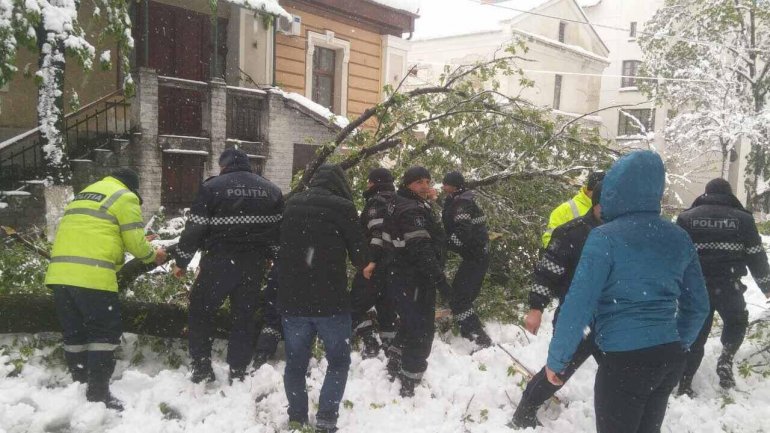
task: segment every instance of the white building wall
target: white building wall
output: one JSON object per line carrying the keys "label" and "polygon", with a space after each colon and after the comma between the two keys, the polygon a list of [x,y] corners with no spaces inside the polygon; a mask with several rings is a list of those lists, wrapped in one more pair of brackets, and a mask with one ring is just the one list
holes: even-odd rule
{"label": "white building wall", "polygon": [[[654,139],[648,141],[618,139],[619,108],[605,110],[600,113],[603,125],[600,131],[603,137],[614,141],[619,145],[647,148],[660,152],[666,158],[667,148],[664,135],[669,113],[669,107],[665,105],[656,107],[636,87],[622,88],[623,60],[642,60],[642,52],[636,38],[631,37],[628,31],[595,26],[596,30],[610,50],[609,55],[610,64],[602,78],[599,106],[606,107],[618,105],[634,105],[629,109],[655,108]],[[637,22],[637,35],[644,31],[644,23],[654,15],[658,8],[663,6],[665,0],[636,1],[620,0],[602,0],[594,6],[584,8],[585,13],[593,24],[629,29],[632,22]],[[705,154],[685,170],[689,173],[686,181],[677,183],[668,193],[669,205],[677,207],[688,207],[697,196],[703,193],[706,182],[720,175],[720,158],[712,154]],[[730,164],[731,173],[727,176],[738,198],[745,202],[745,190],[743,183],[745,168],[745,159],[748,146],[741,146],[742,151],[736,163]]]}

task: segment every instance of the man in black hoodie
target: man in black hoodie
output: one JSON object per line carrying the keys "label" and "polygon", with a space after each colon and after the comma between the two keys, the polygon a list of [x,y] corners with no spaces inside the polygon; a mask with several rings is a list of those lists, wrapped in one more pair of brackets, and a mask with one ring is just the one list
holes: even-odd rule
{"label": "man in black hoodie", "polygon": [[256,333],[255,318],[260,283],[263,278],[266,263],[273,255],[279,240],[279,228],[283,210],[283,198],[280,189],[271,182],[252,172],[247,153],[232,148],[224,150],[219,159],[221,174],[204,181],[193,204],[178,245],[174,275],[181,279],[196,252],[201,250],[200,272],[190,293],[189,316],[189,349],[192,360],[192,381],[196,383],[215,380],[211,364],[213,325],[215,314],[226,298],[230,299],[232,321],[226,362],[230,365],[230,379],[243,380],[247,368],[252,359]]}
{"label": "man in black hoodie", "polygon": [[288,200],[281,228],[281,239],[278,263],[280,275],[278,287],[278,309],[281,314],[287,357],[284,379],[285,390],[289,404],[288,411],[290,423],[308,424],[308,399],[306,387],[306,377],[314,336],[319,335],[325,349],[328,366],[319,401],[316,432],[335,432],[340,402],[344,393],[350,362],[350,342],[352,327],[350,312],[350,298],[347,288],[347,258],[360,270],[367,265],[366,242],[352,198],[352,192],[342,169],[335,165],[321,165],[310,182],[309,188]]}
{"label": "man in black hoodie", "polygon": [[390,208],[385,238],[391,242],[394,248],[394,259],[388,273],[388,291],[396,300],[397,308],[401,322],[396,340],[390,351],[388,371],[392,378],[397,374],[401,382],[401,395],[405,397],[413,396],[415,385],[419,383],[428,366],[427,359],[430,355],[434,332],[436,290],[447,285],[443,270],[445,235],[437,217],[433,213],[428,198],[431,193],[430,174],[424,167],[417,166],[408,169],[403,175],[398,192]]}
{"label": "man in black hoodie", "polygon": [[393,299],[386,295],[385,284],[389,249],[382,237],[388,206],[394,199],[395,193],[394,180],[390,171],[384,168],[376,168],[368,175],[368,188],[363,194],[366,203],[360,215],[360,222],[369,242],[370,261],[373,265],[355,275],[351,289],[352,317],[355,333],[362,338],[364,345],[362,356],[366,358],[377,356],[381,347],[375,336],[375,329],[373,321],[369,316],[369,311],[375,306],[378,327],[382,346],[387,350],[395,337],[396,317],[395,307]]}
{"label": "man in black hoodie", "polygon": [[695,343],[690,347],[684,372],[679,384],[679,393],[693,396],[692,381],[704,355],[704,346],[711,329],[714,312],[718,312],[724,324],[721,340],[724,348],[716,366],[721,388],[732,388],[735,384],[732,370],[734,356],[742,343],[748,326],[748,314],[743,294],[746,288],[740,281],[747,273],[747,266],[761,291],[770,298],[770,268],[765,250],[752,215],[747,211],[733,194],[730,184],[725,179],[717,178],[706,184],[705,193],[696,199],[691,208],[679,215],[676,223],[689,233],[698,252],[710,299],[711,310]]}

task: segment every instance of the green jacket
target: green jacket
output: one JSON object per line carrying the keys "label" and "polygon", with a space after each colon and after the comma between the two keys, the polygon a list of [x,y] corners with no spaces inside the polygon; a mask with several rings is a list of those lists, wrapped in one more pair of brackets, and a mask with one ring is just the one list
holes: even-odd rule
{"label": "green jacket", "polygon": [[542,235],[542,244],[545,249],[550,242],[552,233],[555,228],[583,215],[587,213],[592,206],[592,199],[585,193],[586,189],[583,186],[578,193],[571,199],[563,203],[554,209],[550,215],[549,221],[546,232]]}
{"label": "green jacket", "polygon": [[52,250],[52,259],[47,271],[45,285],[66,285],[98,290],[118,292],[116,273],[124,263],[126,251],[148,264],[155,259],[155,251],[145,238],[143,222],[139,198],[117,179],[109,176],[83,189],[67,207],[58,228]]}

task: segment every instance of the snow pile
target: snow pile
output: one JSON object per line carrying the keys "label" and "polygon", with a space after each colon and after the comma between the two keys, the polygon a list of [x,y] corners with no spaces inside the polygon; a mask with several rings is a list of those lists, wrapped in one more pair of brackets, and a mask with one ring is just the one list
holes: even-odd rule
{"label": "snow pile", "polygon": [[291,100],[317,114],[325,119],[327,119],[340,128],[345,128],[350,124],[349,120],[343,116],[336,115],[332,111],[325,107],[300,94],[292,92],[287,92],[277,88],[271,88],[269,92],[280,94],[285,98]]}
{"label": "snow pile", "polygon": [[293,16],[287,12],[284,8],[280,6],[278,0],[228,0],[229,3],[253,10],[267,13],[272,15],[284,17],[291,21]]}
{"label": "snow pile", "polygon": [[[10,378],[12,353],[0,353],[0,431],[36,432],[49,431],[164,432],[273,433],[285,431],[288,420],[282,380],[284,361],[276,361],[262,367],[244,382],[228,386],[223,342],[216,342],[214,367],[218,381],[211,385],[193,385],[189,380],[189,367],[167,368],[163,363],[163,356],[146,349],[136,349],[137,336],[126,334],[122,346],[122,354],[113,379],[112,392],[127,404],[122,415],[85,400],[83,385],[72,384],[62,366],[51,370],[41,361],[52,349],[37,350],[18,376]],[[504,351],[496,347],[472,353],[471,343],[447,333],[435,339],[427,373],[414,398],[403,399],[398,396],[399,385],[385,379],[385,357],[363,360],[358,353],[353,353],[349,380],[340,410],[340,433],[353,432],[505,432],[525,382],[521,374],[510,370],[511,360]],[[720,347],[717,329],[706,345],[706,356],[694,383],[697,398],[671,397],[663,432],[766,432],[770,411],[770,379],[753,374],[745,378],[736,373],[737,389],[724,393],[718,386],[715,368]],[[544,433],[594,431],[593,386],[596,364],[590,359],[558,394],[563,404],[549,403],[539,414]],[[490,335],[531,370],[536,371],[544,364],[552,333],[550,312],[546,312],[539,336],[526,335],[517,325],[486,324]],[[308,382],[311,412],[316,408],[327,361],[311,360]],[[765,300],[751,278],[743,280],[750,287],[746,294],[751,321],[767,313]],[[738,363],[759,349],[748,339],[735,359]],[[167,349],[187,363],[188,357],[178,341]],[[0,347],[19,336],[0,336]],[[144,360],[133,366],[129,360],[138,358],[137,351]]]}

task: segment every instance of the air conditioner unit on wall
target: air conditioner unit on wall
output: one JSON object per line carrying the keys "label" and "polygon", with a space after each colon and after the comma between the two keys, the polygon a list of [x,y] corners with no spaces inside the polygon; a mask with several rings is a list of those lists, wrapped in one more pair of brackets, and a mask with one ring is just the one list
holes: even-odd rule
{"label": "air conditioner unit on wall", "polygon": [[292,15],[292,19],[290,20],[283,16],[278,17],[277,24],[277,29],[280,33],[291,36],[299,36],[301,33],[301,17],[296,15]]}

